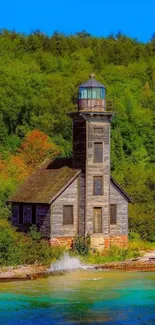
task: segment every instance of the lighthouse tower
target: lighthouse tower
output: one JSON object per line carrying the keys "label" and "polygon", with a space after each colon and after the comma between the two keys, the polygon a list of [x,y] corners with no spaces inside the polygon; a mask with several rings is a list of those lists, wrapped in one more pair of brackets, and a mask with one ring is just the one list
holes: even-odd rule
{"label": "lighthouse tower", "polygon": [[80,180],[79,192],[79,234],[84,235],[89,233],[94,241],[100,240],[102,242],[106,237],[109,238],[109,219],[110,197],[110,124],[112,113],[106,111],[106,91],[105,86],[95,80],[94,74],[90,74],[90,79],[79,87],[78,104],[78,112],[69,114],[73,120],[73,168],[80,168],[82,172]]}
{"label": "lighthouse tower", "polygon": [[90,79],[79,87],[78,102],[78,110],[69,114],[73,121],[73,156],[69,159],[65,158],[47,159],[25,182],[10,199],[12,206],[12,220],[13,224],[23,231],[25,225],[36,224],[39,230],[45,238],[50,239],[51,245],[66,245],[70,247],[76,235],[85,236],[89,233],[91,237],[91,246],[100,250],[115,245],[122,247],[126,246],[128,241],[128,203],[133,202],[130,197],[110,174],[110,123],[113,114],[106,109],[106,91],[105,86],[95,80],[94,74],[90,74]]}

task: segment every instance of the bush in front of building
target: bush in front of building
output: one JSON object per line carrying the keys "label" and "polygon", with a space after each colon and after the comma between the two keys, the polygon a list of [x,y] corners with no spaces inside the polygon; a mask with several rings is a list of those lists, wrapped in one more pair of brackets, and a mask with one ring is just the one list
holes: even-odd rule
{"label": "bush in front of building", "polygon": [[73,241],[72,250],[73,252],[78,254],[81,255],[86,255],[88,254],[90,249],[91,239],[89,234],[88,233],[86,237],[82,236],[78,236],[78,235],[74,237]]}
{"label": "bush in front of building", "polygon": [[35,229],[31,229],[30,235],[25,235],[16,231],[16,229],[12,227],[8,221],[0,219],[0,266],[7,265],[5,266],[14,265],[32,264],[36,263],[37,264],[50,265],[51,262],[61,257],[64,252],[64,247],[51,247],[47,241],[41,238],[39,239],[36,235]]}

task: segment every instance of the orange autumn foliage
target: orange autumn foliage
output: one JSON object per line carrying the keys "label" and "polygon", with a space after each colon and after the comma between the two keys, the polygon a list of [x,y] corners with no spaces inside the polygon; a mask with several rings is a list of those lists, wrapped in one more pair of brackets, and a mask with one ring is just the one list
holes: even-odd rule
{"label": "orange autumn foliage", "polygon": [[39,130],[35,130],[28,133],[25,138],[21,146],[21,147],[16,155],[11,155],[8,160],[4,160],[0,158],[0,175],[5,179],[11,179],[15,185],[24,180],[28,175],[32,173],[35,168],[49,155],[54,159],[58,155],[60,151],[58,147],[54,144],[50,142],[48,136]]}
{"label": "orange autumn foliage", "polygon": [[48,136],[42,132],[38,130],[33,130],[27,134],[22,144],[20,150],[19,148],[20,157],[25,163],[32,172],[46,157],[50,155],[50,157],[54,159],[60,152],[59,148],[54,144],[50,142]]}
{"label": "orange autumn foliage", "polygon": [[0,173],[1,173],[6,169],[7,163],[7,162],[1,159],[0,160]]}
{"label": "orange autumn foliage", "polygon": [[26,164],[24,162],[19,156],[13,155],[14,156],[10,156],[10,158],[6,161],[1,160],[0,163],[0,175],[7,179],[11,179],[14,180],[15,183],[18,183],[23,180],[28,176],[29,172],[29,171]]}
{"label": "orange autumn foliage", "polygon": [[9,162],[8,160],[7,173],[9,178],[15,178],[17,182],[19,182],[23,180],[29,175],[30,171],[24,161],[20,157],[16,155],[17,156],[11,156]]}

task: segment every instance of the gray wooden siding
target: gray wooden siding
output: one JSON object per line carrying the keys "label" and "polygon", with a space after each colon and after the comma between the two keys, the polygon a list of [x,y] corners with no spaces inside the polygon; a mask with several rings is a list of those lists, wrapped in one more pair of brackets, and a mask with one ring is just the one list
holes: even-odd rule
{"label": "gray wooden siding", "polygon": [[85,193],[85,174],[83,173],[82,172],[79,176],[79,181],[78,186],[79,184],[79,189],[78,194],[79,192],[78,205],[78,210],[79,208],[78,214],[79,212],[78,219],[78,231],[79,235],[84,235],[85,233],[85,204],[86,200]]}
{"label": "gray wooden siding", "polygon": [[78,119],[74,119],[73,124],[73,167],[85,169],[86,157],[86,121],[81,118],[76,118]]}
{"label": "gray wooden siding", "polygon": [[110,236],[128,235],[128,202],[126,198],[125,197],[115,185],[111,182],[110,187],[110,203],[112,204],[116,204],[117,206],[117,224],[115,225],[110,225]]}
{"label": "gray wooden siding", "polygon": [[50,205],[38,204],[36,206],[36,223],[39,230],[45,238],[50,238],[50,216],[51,212]]}
{"label": "gray wooden siding", "polygon": [[[87,152],[86,171],[86,232],[93,233],[93,213],[94,207],[102,207],[102,231],[105,237],[109,237],[109,199],[110,177],[110,123],[107,117],[103,116],[104,117],[89,118],[89,121],[87,121],[87,139],[86,144],[87,142],[87,147],[86,154]],[[103,176],[103,195],[99,196],[93,196],[93,176]],[[94,163],[94,142],[103,142],[103,163]],[[103,133],[98,133],[94,132],[94,128],[103,128]]]}
{"label": "gray wooden siding", "polygon": [[[78,228],[78,178],[71,183],[68,188],[52,203],[51,208],[51,237],[70,237],[74,236],[77,232]],[[74,217],[74,221],[73,225],[63,225],[63,205],[73,205]]]}

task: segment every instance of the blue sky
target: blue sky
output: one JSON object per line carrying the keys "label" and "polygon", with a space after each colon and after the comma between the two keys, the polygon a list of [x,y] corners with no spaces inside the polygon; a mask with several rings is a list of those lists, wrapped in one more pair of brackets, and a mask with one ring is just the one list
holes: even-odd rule
{"label": "blue sky", "polygon": [[85,30],[96,36],[106,36],[112,33],[116,34],[119,30],[127,35],[138,39],[145,42],[149,40],[155,31],[155,0],[93,0],[41,0],[0,0],[3,1],[0,5],[0,28],[5,28],[10,30],[14,30],[28,34],[32,31],[38,29],[47,34],[50,35],[56,30],[69,34],[74,33],[78,31]]}

